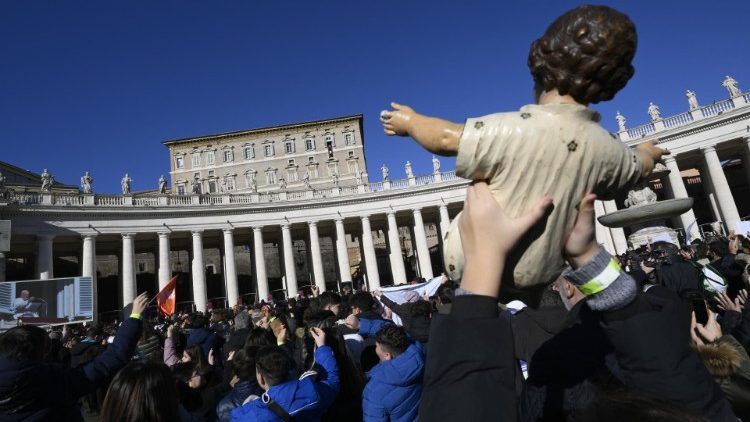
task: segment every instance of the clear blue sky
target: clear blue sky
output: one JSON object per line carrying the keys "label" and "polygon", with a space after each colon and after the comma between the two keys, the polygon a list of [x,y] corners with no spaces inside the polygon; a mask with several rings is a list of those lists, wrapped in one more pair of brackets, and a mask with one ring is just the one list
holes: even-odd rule
{"label": "clear blue sky", "polygon": [[[378,122],[378,113],[393,99],[413,106],[417,111],[459,121],[467,117],[514,109],[531,101],[532,82],[525,64],[529,46],[559,14],[579,3],[560,1],[375,1],[143,1],[109,2],[35,1],[0,1],[0,159],[39,173],[46,166],[60,182],[76,184],[84,170],[93,173],[95,192],[117,192],[122,174],[131,173],[134,190],[153,189],[160,174],[169,172],[169,159],[164,140],[361,113],[365,116],[365,140],[369,171],[373,180],[380,180],[379,166],[389,164],[392,176],[403,176],[403,162],[411,159],[416,174],[431,171],[430,157],[409,139],[385,137]],[[741,90],[750,91],[750,1],[637,1],[605,2],[629,14],[639,30],[635,77],[613,101],[597,105],[606,128],[615,130],[614,111],[621,110],[631,127],[646,122],[648,101],[658,103],[664,116],[687,110],[685,88],[695,90],[702,104],[728,96],[720,84],[727,73],[739,81]],[[444,168],[451,168],[454,162],[444,159]]]}

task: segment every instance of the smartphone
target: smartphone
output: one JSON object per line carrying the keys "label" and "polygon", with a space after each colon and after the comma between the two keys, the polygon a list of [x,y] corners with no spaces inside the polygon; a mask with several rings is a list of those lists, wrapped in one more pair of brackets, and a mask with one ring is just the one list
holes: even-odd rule
{"label": "smartphone", "polygon": [[708,321],[708,314],[706,306],[705,300],[701,298],[694,298],[692,301],[693,310],[694,310],[696,318],[696,322],[704,326]]}

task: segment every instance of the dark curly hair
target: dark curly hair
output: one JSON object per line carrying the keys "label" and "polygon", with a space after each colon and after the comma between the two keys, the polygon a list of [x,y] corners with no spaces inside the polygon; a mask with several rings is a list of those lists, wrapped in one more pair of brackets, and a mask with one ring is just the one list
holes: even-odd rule
{"label": "dark curly hair", "polygon": [[376,335],[376,343],[380,344],[381,348],[390,353],[395,357],[406,351],[409,345],[408,337],[404,327],[393,324],[387,324],[378,331]]}
{"label": "dark curly hair", "polygon": [[529,54],[528,64],[534,80],[537,97],[541,92],[556,89],[562,95],[569,95],[582,104],[595,103],[612,99],[618,91],[624,87],[635,71],[631,63],[636,51],[637,41],[635,26],[628,16],[611,8],[604,6],[583,5],[569,11],[556,19],[548,28],[543,36],[532,43]]}

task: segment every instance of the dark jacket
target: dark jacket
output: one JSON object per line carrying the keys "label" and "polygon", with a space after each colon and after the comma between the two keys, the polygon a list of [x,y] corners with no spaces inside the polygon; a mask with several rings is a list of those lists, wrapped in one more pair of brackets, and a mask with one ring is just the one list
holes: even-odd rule
{"label": "dark jacket", "polygon": [[108,346],[105,351],[90,362],[79,368],[74,369],[52,364],[40,364],[27,360],[18,361],[14,359],[0,358],[0,421],[83,421],[77,401],[80,397],[92,392],[129,362],[134,353],[137,342],[140,336],[141,324],[139,320],[132,318],[127,318],[117,332],[113,343]]}
{"label": "dark jacket", "polygon": [[411,325],[412,315],[412,311],[413,303],[408,302],[400,304],[395,302],[389,298],[385,295],[382,295],[379,300],[386,306],[391,309],[393,313],[397,314],[401,319],[403,326],[408,329]]}
{"label": "dark jacket", "polygon": [[453,299],[450,315],[435,314],[431,323],[430,342],[425,368],[422,396],[419,409],[419,421],[517,421],[516,392],[514,383],[516,367],[513,351],[513,337],[508,316],[500,318],[496,299],[484,296],[458,296]]}
{"label": "dark jacket", "polygon": [[[586,306],[585,300],[580,300],[567,314],[557,332],[535,350],[531,351],[532,355],[528,361],[528,375],[519,408],[521,420],[575,420],[594,402],[597,394],[601,391],[613,389],[622,386],[607,366],[607,357],[612,354],[612,349],[600,326],[599,315]],[[525,327],[514,327],[515,338],[526,336]]]}
{"label": "dark jacket", "polygon": [[200,345],[204,357],[207,358],[210,350],[214,348],[217,353],[223,342],[220,336],[205,328],[199,328],[191,331],[187,340],[186,347],[190,347],[194,345]]}
{"label": "dark jacket", "polygon": [[407,422],[416,420],[422,391],[422,379],[425,359],[420,342],[414,342],[401,354],[390,360],[382,362],[376,366],[367,374],[368,380],[363,393],[363,412],[365,421],[380,421]]}
{"label": "dark jacket", "polygon": [[711,421],[737,421],[728,402],[704,365],[690,346],[690,322],[686,305],[673,292],[656,285],[644,294],[639,294],[633,302],[621,309],[602,313],[604,331],[613,347],[626,386],[631,391],[669,401]]}
{"label": "dark jacket", "polygon": [[339,374],[337,364],[330,346],[321,346],[315,352],[315,360],[320,366],[317,379],[313,376],[306,376],[299,380],[294,379],[273,386],[260,398],[252,401],[230,412],[232,421],[281,421],[268,407],[269,398],[280,405],[296,422],[311,421],[318,421],[335,400],[339,390]]}
{"label": "dark jacket", "polygon": [[238,382],[229,393],[220,400],[216,407],[216,413],[220,422],[228,422],[230,419],[230,415],[231,411],[243,405],[245,400],[252,395],[261,396],[264,392],[255,379]]}
{"label": "dark jacket", "polygon": [[90,361],[104,350],[104,347],[97,341],[95,339],[85,338],[73,346],[70,351],[71,359],[70,363],[72,368],[77,368]]}
{"label": "dark jacket", "polygon": [[673,257],[674,261],[669,264],[663,264],[655,270],[656,279],[659,284],[674,292],[682,298],[686,298],[686,294],[692,291],[703,291],[703,287],[701,284],[701,270],[681,257]]}

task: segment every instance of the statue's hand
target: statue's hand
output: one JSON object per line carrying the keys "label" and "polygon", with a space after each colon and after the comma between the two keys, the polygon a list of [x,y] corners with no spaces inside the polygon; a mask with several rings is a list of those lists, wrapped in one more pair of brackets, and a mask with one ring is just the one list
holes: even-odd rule
{"label": "statue's hand", "polygon": [[412,108],[392,102],[391,107],[395,110],[383,110],[380,115],[380,119],[386,134],[390,136],[396,135],[401,136],[408,136],[412,119],[416,114]]}

